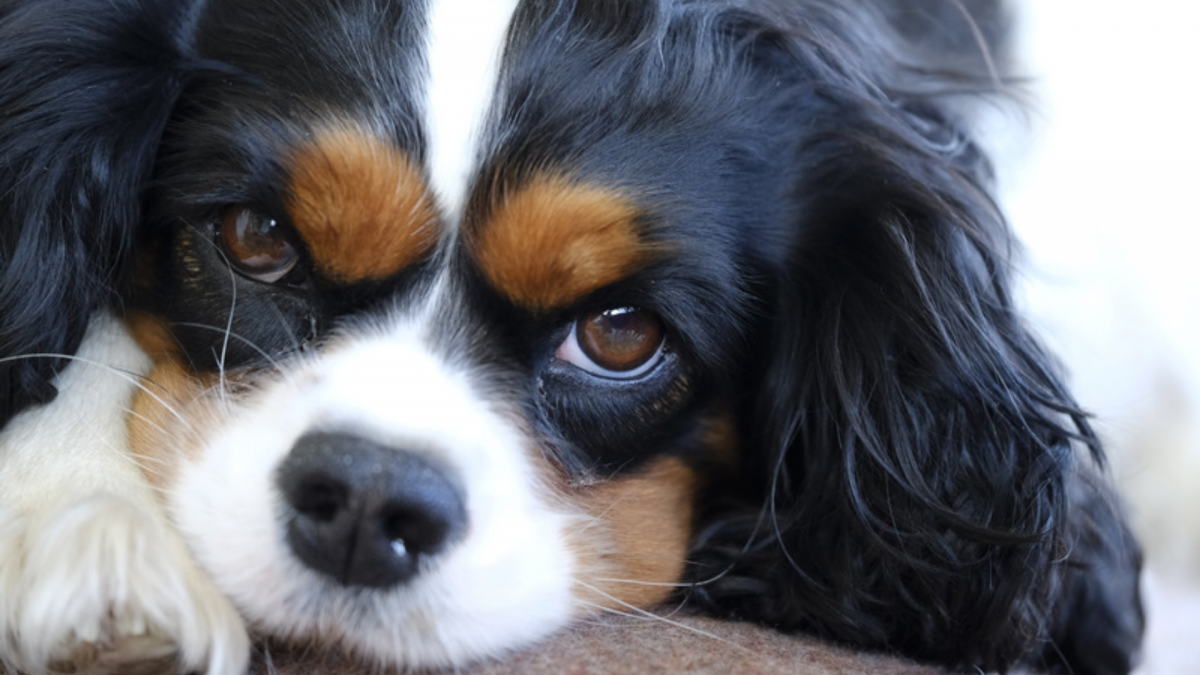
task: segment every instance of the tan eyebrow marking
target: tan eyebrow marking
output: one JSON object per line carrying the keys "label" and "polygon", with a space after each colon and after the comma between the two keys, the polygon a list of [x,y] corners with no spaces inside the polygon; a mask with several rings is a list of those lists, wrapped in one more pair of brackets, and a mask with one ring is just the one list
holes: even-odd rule
{"label": "tan eyebrow marking", "polygon": [[486,213],[469,235],[468,245],[488,281],[503,294],[519,305],[534,310],[545,310],[567,306],[590,293],[629,275],[653,256],[657,245],[645,238],[638,225],[642,211],[625,195],[613,188],[573,181],[559,174],[545,174],[536,177],[502,198],[499,204]]}
{"label": "tan eyebrow marking", "polygon": [[311,141],[298,148],[286,159],[291,194],[286,206],[295,228],[307,244],[319,271],[333,280],[344,282],[381,279],[391,276],[430,253],[437,239],[437,212],[423,176],[406,153],[388,142],[351,123],[337,123],[316,132]]}

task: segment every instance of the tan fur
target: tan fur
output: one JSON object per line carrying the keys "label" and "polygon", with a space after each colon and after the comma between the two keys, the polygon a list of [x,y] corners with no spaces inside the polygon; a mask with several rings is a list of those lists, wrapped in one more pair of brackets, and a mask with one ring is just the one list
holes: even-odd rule
{"label": "tan fur", "polygon": [[437,239],[437,216],[424,179],[407,156],[388,141],[352,124],[335,124],[316,133],[310,143],[293,152],[287,161],[291,195],[287,207],[294,226],[307,243],[318,269],[329,278],[345,283],[390,277],[430,253]]}
{"label": "tan fur", "polygon": [[[181,442],[190,435],[183,432],[185,422],[177,417],[184,415],[181,411],[197,398],[211,391],[216,381],[216,376],[199,377],[189,373],[180,362],[168,359],[157,363],[148,376],[143,379],[144,388],[138,391],[131,406],[128,421],[131,450],[147,478],[157,487],[169,487],[181,466],[183,458],[193,458],[200,445]],[[195,424],[199,421],[189,419],[185,424]]]}
{"label": "tan fur", "polygon": [[156,362],[165,358],[172,357],[179,353],[178,345],[166,325],[161,319],[142,312],[129,312],[125,318],[125,322],[131,336],[137,344],[152,360]]}
{"label": "tan fur", "polygon": [[544,310],[567,306],[597,289],[617,281],[634,271],[651,257],[655,246],[639,233],[637,220],[641,212],[628,197],[611,188],[574,182],[560,175],[546,174],[535,178],[501,200],[470,232],[469,245],[479,265],[492,285],[516,303],[533,310]]}
{"label": "tan fur", "polygon": [[132,337],[153,360],[154,366],[142,380],[142,387],[136,391],[127,418],[131,451],[138,460],[144,474],[156,487],[168,487],[179,469],[182,457],[189,457],[197,451],[198,445],[181,442],[192,435],[185,432],[187,425],[198,422],[180,420],[190,402],[212,390],[220,377],[209,374],[199,375],[189,372],[181,359],[179,349],[162,321],[147,314],[137,313],[129,315],[127,322]]}
{"label": "tan fur", "polygon": [[585,585],[580,587],[577,595],[586,602],[614,609],[626,609],[630,606],[647,607],[663,601],[671,594],[682,575],[692,527],[694,496],[700,482],[694,470],[678,458],[669,457],[657,460],[635,475],[618,478],[579,490],[574,498],[585,511],[600,522],[577,534],[576,549]]}
{"label": "tan fur", "polygon": [[730,475],[740,470],[741,464],[741,444],[732,412],[727,410],[707,419],[702,444],[706,451],[706,458],[717,467],[717,471],[724,472]]}

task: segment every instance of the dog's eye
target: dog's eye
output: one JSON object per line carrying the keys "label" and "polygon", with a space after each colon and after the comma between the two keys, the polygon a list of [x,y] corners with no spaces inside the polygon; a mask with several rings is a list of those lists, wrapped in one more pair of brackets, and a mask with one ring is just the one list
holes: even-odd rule
{"label": "dog's eye", "polygon": [[635,378],[651,370],[662,357],[665,343],[665,330],[661,320],[655,313],[632,307],[624,307],[591,313],[579,319],[572,325],[570,333],[556,351],[557,357],[595,375],[620,379]]}
{"label": "dog's eye", "polygon": [[245,276],[264,283],[273,283],[284,277],[298,263],[299,255],[285,228],[274,219],[255,210],[242,206],[230,206],[223,215],[217,236],[221,250],[233,266]]}

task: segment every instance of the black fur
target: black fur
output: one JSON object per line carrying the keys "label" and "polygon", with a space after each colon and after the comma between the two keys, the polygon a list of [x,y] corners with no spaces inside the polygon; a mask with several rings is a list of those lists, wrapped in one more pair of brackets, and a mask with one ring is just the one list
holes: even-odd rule
{"label": "black fur", "polygon": [[[140,213],[140,198],[150,174],[159,139],[180,86],[179,68],[190,29],[186,4],[143,0],[49,0],[42,2],[0,0],[0,271],[0,357],[75,352],[91,314],[102,303],[113,302],[112,285],[128,257]],[[51,400],[56,392],[49,381],[62,363],[58,359],[35,358],[0,361],[0,426],[26,407]]]}
{"label": "black fur", "polygon": [[[695,599],[716,611],[762,619],[776,626],[809,630],[857,645],[889,648],[951,665],[1002,670],[1018,662],[1079,672],[1127,672],[1143,629],[1137,587],[1140,555],[1107,488],[1092,477],[1104,464],[1100,443],[1061,381],[1055,365],[1025,328],[1009,296],[1013,239],[989,192],[989,165],[956,113],[966,93],[986,94],[1002,84],[988,62],[960,53],[958,61],[922,61],[922,46],[859,13],[862,8],[805,7],[793,25],[763,27],[757,39],[766,44],[785,101],[810,101],[816,109],[805,109],[795,206],[801,226],[788,260],[764,289],[770,316],[756,332],[759,354],[742,419],[744,437],[754,439],[753,469],[744,488],[751,503],[764,494],[766,503],[739,516],[716,514],[696,541]],[[941,19],[968,33],[965,17]],[[877,53],[862,44],[884,45]]]}
{"label": "black fur", "polygon": [[[1005,14],[997,2],[842,0],[624,3],[598,2],[528,2],[508,49],[521,55],[503,75],[508,104],[489,132],[495,143],[480,174],[516,182],[531,168],[565,162],[603,180],[655,188],[648,231],[676,246],[670,259],[611,292],[659,312],[681,344],[670,365],[696,386],[656,418],[594,434],[591,427],[616,413],[597,402],[582,419],[556,400],[533,406],[561,439],[563,464],[626,464],[632,439],[682,442],[696,429],[680,420],[734,395],[746,475],[715,484],[697,527],[688,598],[704,609],[956,666],[1064,668],[1076,673],[1127,673],[1137,652],[1143,621],[1137,591],[1139,553],[1106,486],[1101,445],[1047,355],[1024,326],[1010,296],[1013,238],[990,193],[990,166],[973,133],[971,108],[1003,98]],[[335,104],[391,121],[395,144],[419,156],[425,143],[402,85],[412,64],[400,49],[406,6],[378,1],[314,3],[298,15],[285,3],[143,0],[0,0],[0,357],[73,352],[95,308],[122,303],[133,241],[161,254],[180,243],[163,229],[203,218],[215,204],[256,200],[272,189],[274,145],[305,132],[280,120]],[[175,320],[196,323],[229,307],[227,285],[239,284],[239,333],[286,351],[308,340],[340,314],[358,310],[405,287],[266,289],[229,276],[214,256],[215,282],[200,267],[162,279],[151,304],[196,291]],[[0,360],[0,425],[27,406],[50,400],[56,359]],[[220,334],[179,332],[184,349],[211,357]],[[360,59],[345,46],[356,45],[381,66],[351,78]],[[284,312],[263,319],[255,303]],[[308,56],[308,70],[287,70]]]}

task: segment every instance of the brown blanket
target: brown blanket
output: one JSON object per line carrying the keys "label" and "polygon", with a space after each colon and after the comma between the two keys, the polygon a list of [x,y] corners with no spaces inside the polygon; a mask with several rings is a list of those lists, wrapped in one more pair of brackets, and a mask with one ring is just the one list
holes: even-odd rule
{"label": "brown blanket", "polygon": [[[502,660],[492,661],[451,672],[460,675],[570,675],[696,673],[720,675],[789,674],[937,675],[943,671],[894,657],[851,650],[802,635],[786,635],[746,623],[729,622],[694,616],[674,616],[667,620],[611,616],[584,623],[552,639]],[[255,672],[262,675],[376,675],[381,671],[328,654],[314,654],[263,645],[256,657]]]}

